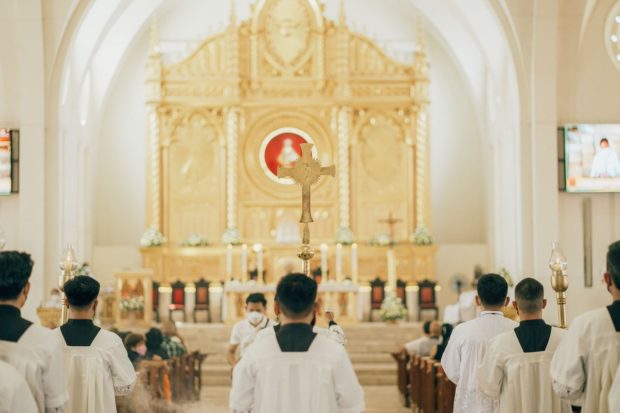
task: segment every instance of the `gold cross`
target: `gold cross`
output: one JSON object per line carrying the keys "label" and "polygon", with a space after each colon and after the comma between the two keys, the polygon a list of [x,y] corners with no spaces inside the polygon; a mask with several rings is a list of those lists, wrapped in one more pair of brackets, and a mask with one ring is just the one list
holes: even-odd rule
{"label": "gold cross", "polygon": [[292,167],[278,167],[277,174],[279,178],[285,178],[289,177],[302,187],[302,213],[300,223],[306,224],[314,222],[311,213],[311,187],[319,180],[321,176],[329,175],[335,177],[335,166],[321,167],[320,162],[312,157],[312,150],[313,144],[307,143],[303,143],[301,146],[302,155]]}
{"label": "gold cross", "polygon": [[390,212],[389,217],[386,219],[379,220],[380,223],[384,223],[388,225],[389,225],[389,231],[390,241],[394,241],[394,227],[396,223],[402,222],[402,219],[397,219],[393,218],[393,216],[392,212]]}

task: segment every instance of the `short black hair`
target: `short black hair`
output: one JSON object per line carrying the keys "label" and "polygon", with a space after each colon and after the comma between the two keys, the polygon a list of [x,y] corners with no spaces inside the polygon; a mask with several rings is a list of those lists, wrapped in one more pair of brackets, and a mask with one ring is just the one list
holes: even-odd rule
{"label": "short black hair", "polygon": [[281,279],[277,286],[276,292],[276,296],[282,311],[286,316],[293,318],[301,318],[306,316],[313,310],[317,295],[317,282],[301,273],[293,273],[285,276]]}
{"label": "short black hair", "polygon": [[100,287],[100,282],[89,276],[77,276],[65,283],[63,288],[68,302],[71,307],[79,309],[88,307],[99,295]]}
{"label": "short black hair", "polygon": [[612,281],[616,287],[616,288],[620,288],[620,240],[610,244],[608,249],[607,256],[607,272],[610,274]]}
{"label": "short black hair", "polygon": [[609,142],[607,138],[604,137],[600,140],[599,145],[603,143],[603,142],[607,142],[605,143],[609,144]]}
{"label": "short black hair", "polygon": [[530,314],[539,312],[543,309],[544,289],[544,285],[534,278],[528,277],[520,281],[515,288],[515,296],[519,310]]}
{"label": "short black hair", "polygon": [[125,336],[124,340],[124,344],[126,348],[127,349],[131,349],[135,347],[141,342],[146,342],[146,339],[144,335],[135,333],[129,333]]}
{"label": "short black hair", "polygon": [[146,339],[146,345],[149,350],[155,350],[160,348],[163,341],[163,334],[160,329],[154,327],[149,329],[145,335]]}
{"label": "short black hair", "polygon": [[253,293],[247,296],[246,301],[245,300],[246,305],[250,303],[262,303],[266,308],[267,304],[267,301],[263,293]]}
{"label": "short black hair", "polygon": [[430,335],[430,327],[432,322],[428,320],[424,322],[423,327],[423,332],[428,335],[429,333]]}
{"label": "short black hair", "polygon": [[17,298],[23,290],[27,283],[31,275],[34,263],[28,253],[13,251],[0,252],[0,300],[13,300]]}
{"label": "short black hair", "polygon": [[507,296],[508,289],[508,285],[505,279],[497,274],[492,273],[481,276],[477,285],[477,291],[479,299],[484,306],[502,306],[504,303]]}

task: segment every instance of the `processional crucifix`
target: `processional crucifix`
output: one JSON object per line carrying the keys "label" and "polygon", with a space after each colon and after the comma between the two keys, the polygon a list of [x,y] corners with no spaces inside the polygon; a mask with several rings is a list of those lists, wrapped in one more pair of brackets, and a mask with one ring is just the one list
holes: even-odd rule
{"label": "processional crucifix", "polygon": [[310,277],[310,270],[309,261],[314,255],[314,251],[310,245],[310,236],[309,223],[314,223],[311,212],[311,187],[318,182],[321,176],[329,175],[335,177],[335,166],[322,167],[318,161],[312,157],[312,150],[313,144],[308,143],[304,143],[299,146],[301,146],[302,155],[292,167],[278,167],[277,174],[279,178],[292,178],[296,183],[302,187],[302,213],[300,221],[303,225],[303,232],[302,245],[298,252],[298,256],[303,262],[303,272]]}

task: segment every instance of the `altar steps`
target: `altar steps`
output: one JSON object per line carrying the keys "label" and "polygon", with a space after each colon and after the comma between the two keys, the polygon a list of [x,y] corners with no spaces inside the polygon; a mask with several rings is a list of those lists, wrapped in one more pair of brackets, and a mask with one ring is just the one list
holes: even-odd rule
{"label": "altar steps", "polygon": [[[402,323],[395,325],[387,325],[383,323],[362,323],[343,327],[348,339],[346,347],[359,380],[362,385],[396,385],[396,364],[389,353],[397,350],[405,342],[421,336],[421,325],[417,323]],[[226,360],[226,353],[230,331],[230,327],[222,324],[186,324],[179,328],[179,333],[183,336],[191,350],[199,350],[208,354],[203,366],[203,384],[209,386],[225,386],[230,385],[230,368]]]}

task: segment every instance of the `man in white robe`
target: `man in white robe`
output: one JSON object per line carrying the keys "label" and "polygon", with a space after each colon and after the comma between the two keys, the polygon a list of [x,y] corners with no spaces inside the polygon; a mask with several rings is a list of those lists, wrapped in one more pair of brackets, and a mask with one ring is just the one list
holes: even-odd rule
{"label": "man in white robe", "polygon": [[39,412],[63,412],[65,404],[68,398],[64,370],[62,344],[58,337],[53,331],[35,324],[21,317],[21,309],[26,302],[30,289],[29,279],[34,265],[29,254],[13,251],[0,252],[0,359],[11,365],[20,372],[27,382]]}
{"label": "man in white robe", "polygon": [[365,410],[364,395],[347,354],[343,346],[321,335],[314,333],[310,324],[316,308],[317,283],[303,274],[289,274],[281,279],[276,290],[281,322],[281,327],[277,333],[256,341],[245,353],[233,371],[233,381],[229,403],[230,409],[236,413],[359,413]]}
{"label": "man in white robe", "polygon": [[497,402],[483,394],[478,387],[478,368],[486,351],[489,341],[500,333],[514,329],[518,324],[504,317],[502,309],[508,302],[508,286],[504,278],[497,274],[487,274],[480,277],[477,286],[476,304],[483,308],[478,318],[461,324],[455,327],[442,357],[441,363],[447,377],[457,385],[454,403],[454,413],[492,413]]}
{"label": "man in white robe", "polygon": [[566,332],[546,324],[543,319],[543,310],[548,302],[544,297],[544,286],[534,278],[525,278],[516,285],[515,292],[516,301],[512,302],[520,317],[520,325],[512,331],[503,332],[491,340],[478,372],[479,386],[481,391],[492,399],[499,399],[499,413],[537,412],[556,413],[571,413],[571,408],[569,403],[560,399],[554,392],[549,372],[549,366],[556,348]]}
{"label": "man in white robe", "polygon": [[63,285],[69,308],[69,321],[55,330],[64,343],[65,363],[68,381],[69,401],[66,407],[67,413],[111,413],[116,412],[115,396],[125,396],[131,392],[136,380],[136,374],[122,341],[118,335],[95,326],[93,322],[98,302],[97,298],[100,290],[100,283],[88,276],[77,276]]}
{"label": "man in white robe", "polygon": [[400,351],[405,351],[410,355],[416,354],[422,357],[428,357],[435,346],[436,346],[440,343],[441,325],[436,319],[432,321],[426,321],[423,325],[423,337],[407,342]]}
{"label": "man in white robe", "polygon": [[23,376],[12,366],[4,361],[0,361],[0,413],[37,413],[38,409],[37,405]]}
{"label": "man in white robe", "polygon": [[620,367],[618,367],[613,382],[613,384],[609,392],[608,400],[609,406],[609,412],[620,412]]}
{"label": "man in white robe", "polygon": [[558,347],[551,363],[551,374],[555,391],[563,398],[582,405],[582,413],[604,413],[613,412],[608,407],[608,395],[616,369],[620,363],[620,240],[610,245],[607,254],[607,270],[603,277],[614,302],[609,306],[587,312],[574,319],[565,338]]}
{"label": "man in white robe", "polygon": [[[311,322],[313,332],[330,339],[344,346],[347,342],[347,339],[343,329],[334,320],[334,313],[326,310],[325,315],[328,321],[328,327],[326,328],[320,327],[316,325],[316,314]],[[266,336],[274,334],[278,332],[281,325],[276,323],[272,328],[266,328],[259,331],[256,336],[255,341],[259,340]],[[277,317],[281,316],[279,306],[275,306],[274,309]]]}
{"label": "man in white robe", "polygon": [[263,330],[273,327],[273,322],[266,316],[267,302],[265,296],[261,293],[252,293],[246,299],[246,319],[237,322],[232,328],[227,355],[227,359],[230,365],[234,367],[238,360],[236,355],[239,351],[239,357],[242,357],[245,351],[255,340],[258,333]]}

